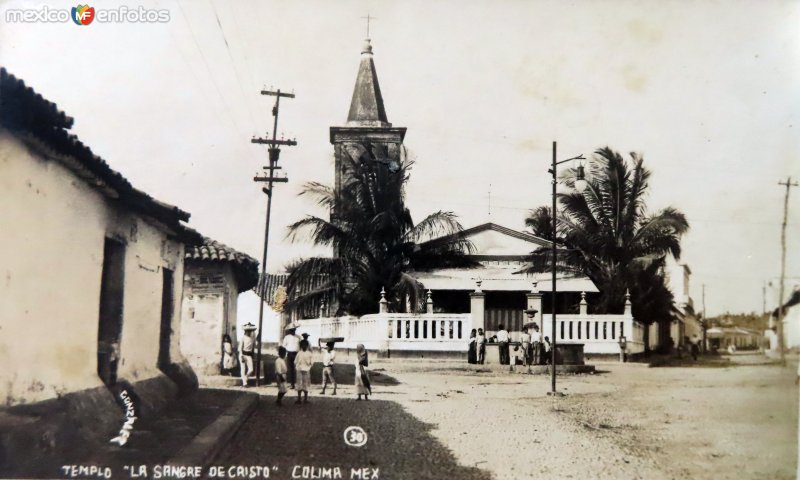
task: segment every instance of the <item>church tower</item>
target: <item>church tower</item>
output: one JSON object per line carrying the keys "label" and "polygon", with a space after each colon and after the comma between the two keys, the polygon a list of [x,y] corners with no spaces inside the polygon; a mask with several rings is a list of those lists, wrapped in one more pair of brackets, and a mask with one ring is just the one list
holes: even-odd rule
{"label": "church tower", "polygon": [[393,162],[400,162],[403,141],[406,131],[406,127],[393,127],[388,121],[374,63],[372,48],[369,38],[366,38],[362,49],[360,63],[347,120],[344,126],[330,126],[330,142],[334,145],[335,155],[335,188],[337,192],[347,180],[344,165],[345,159],[350,158],[359,161],[368,161],[370,153],[365,147],[372,147],[372,155],[385,165],[389,165]]}

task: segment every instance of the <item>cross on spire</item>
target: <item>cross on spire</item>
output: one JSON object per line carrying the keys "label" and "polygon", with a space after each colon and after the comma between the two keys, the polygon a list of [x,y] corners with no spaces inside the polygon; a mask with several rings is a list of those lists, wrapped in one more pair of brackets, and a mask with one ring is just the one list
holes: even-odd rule
{"label": "cross on spire", "polygon": [[374,20],[378,18],[374,17],[371,17],[369,13],[368,14],[368,15],[364,17],[361,17],[362,19],[366,19],[367,33],[367,38],[371,37],[370,36],[369,30],[370,24],[370,20]]}

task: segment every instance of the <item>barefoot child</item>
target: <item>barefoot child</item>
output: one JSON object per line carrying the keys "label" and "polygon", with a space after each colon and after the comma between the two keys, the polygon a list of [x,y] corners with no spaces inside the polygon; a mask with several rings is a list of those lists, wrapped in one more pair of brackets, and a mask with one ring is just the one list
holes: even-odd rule
{"label": "barefoot child", "polygon": [[[306,340],[302,340],[299,345],[300,351],[295,358],[295,365],[297,373],[297,397],[296,404],[304,403],[308,403],[308,391],[310,387],[310,372],[313,362],[312,355],[309,349],[309,342]],[[304,397],[301,403],[301,395],[305,396]]]}
{"label": "barefoot child", "polygon": [[278,350],[278,359],[276,359],[275,366],[277,380],[278,392],[276,403],[280,407],[282,404],[282,399],[285,395],[287,391],[286,384],[288,370],[285,359],[287,352],[285,348],[279,345]]}
{"label": "barefoot child", "polygon": [[337,385],[333,373],[333,364],[335,357],[335,353],[334,348],[335,342],[328,342],[326,345],[326,349],[323,354],[323,384],[321,394],[324,394],[329,380],[332,385],[333,389],[332,395],[336,395]]}

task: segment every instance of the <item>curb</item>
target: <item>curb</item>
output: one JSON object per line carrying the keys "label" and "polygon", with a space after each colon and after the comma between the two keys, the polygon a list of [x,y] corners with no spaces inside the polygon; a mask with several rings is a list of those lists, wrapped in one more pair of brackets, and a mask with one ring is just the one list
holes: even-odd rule
{"label": "curb", "polygon": [[214,421],[206,427],[186,446],[167,462],[171,465],[200,466],[206,467],[211,464],[222,449],[235,434],[241,426],[253,412],[259,403],[259,394],[245,393],[230,407]]}

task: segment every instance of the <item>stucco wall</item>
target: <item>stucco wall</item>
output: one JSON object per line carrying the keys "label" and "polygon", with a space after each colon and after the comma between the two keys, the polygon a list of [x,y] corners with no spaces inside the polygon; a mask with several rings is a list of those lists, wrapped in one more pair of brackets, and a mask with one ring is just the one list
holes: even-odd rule
{"label": "stucco wall", "polygon": [[237,344],[236,323],[238,290],[234,274],[229,264],[218,262],[192,262],[187,266],[184,282],[184,295],[181,314],[182,319],[181,342],[181,350],[193,369],[199,373],[211,375],[220,373],[221,348],[221,338],[224,333],[230,334],[235,349]]}
{"label": "stucco wall", "polygon": [[99,307],[104,240],[108,236],[126,243],[123,319],[118,378],[133,382],[159,376],[157,363],[161,312],[162,267],[173,269],[175,277],[172,348],[172,360],[179,360],[178,345],[183,246],[166,238],[166,234],[141,218],[111,204],[109,200],[57,162],[44,159],[6,131],[0,128],[0,248],[3,260],[0,264],[0,380],[0,405],[12,405],[43,400],[67,393],[103,385],[97,374],[97,346]]}

